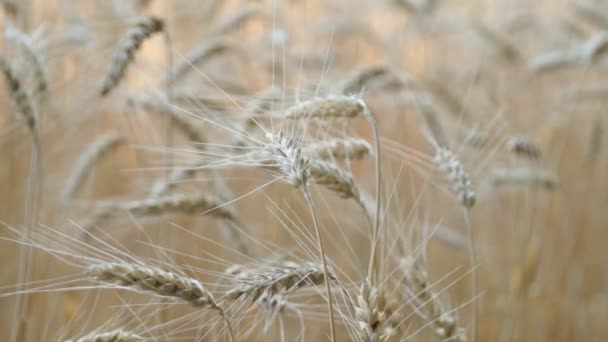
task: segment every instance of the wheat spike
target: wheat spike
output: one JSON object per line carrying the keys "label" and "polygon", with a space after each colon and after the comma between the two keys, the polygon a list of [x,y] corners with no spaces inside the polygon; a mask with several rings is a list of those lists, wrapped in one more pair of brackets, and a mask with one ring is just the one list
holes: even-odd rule
{"label": "wheat spike", "polygon": [[366,140],[355,138],[348,138],[344,139],[335,139],[316,141],[303,147],[303,153],[308,156],[325,160],[352,160],[365,158],[373,154],[372,146]]}
{"label": "wheat spike", "polygon": [[33,133],[35,132],[36,124],[36,119],[30,99],[26,91],[17,77],[11,65],[4,58],[0,56],[0,67],[4,76],[7,86],[7,90],[11,99],[15,105],[22,121],[23,121],[26,127]]}
{"label": "wheat spike", "polygon": [[318,160],[316,160],[311,163],[310,174],[315,183],[339,194],[343,198],[352,198],[361,203],[360,194],[351,175],[350,174],[331,163]]}
{"label": "wheat spike", "polygon": [[431,324],[434,329],[435,334],[444,341],[466,342],[465,330],[459,327],[455,318],[452,314],[441,301],[438,295],[431,290],[431,285],[428,279],[427,272],[414,260],[410,258],[402,260],[401,266],[405,274],[405,278],[414,294],[417,305],[416,311],[422,313],[424,319]]}
{"label": "wheat spike", "polygon": [[378,88],[387,89],[385,88],[397,89],[403,86],[406,83],[402,80],[387,67],[383,65],[368,65],[355,70],[352,75],[345,79],[339,87],[339,92],[345,94],[358,94],[372,85],[376,85]]}
{"label": "wheat spike", "polygon": [[63,201],[65,202],[69,201],[81,186],[93,167],[101,158],[109,153],[120,145],[126,142],[125,138],[117,132],[110,132],[99,137],[85,149],[75,163],[65,186],[62,196]]}
{"label": "wheat spike", "polygon": [[134,59],[134,54],[139,48],[144,40],[153,34],[164,30],[164,23],[161,19],[154,17],[144,17],[139,19],[135,25],[128,29],[126,35],[117,51],[112,59],[109,69],[104,80],[103,80],[100,92],[101,96],[106,96],[113,89],[114,89],[124,76],[127,68]]}
{"label": "wheat spike", "polygon": [[289,119],[328,118],[353,118],[360,115],[365,115],[367,110],[367,106],[363,100],[356,96],[332,95],[325,97],[315,98],[297,103],[286,110],[283,117]]}
{"label": "wheat spike", "polygon": [[192,195],[178,194],[133,201],[109,201],[100,203],[98,206],[102,211],[125,210],[137,216],[148,216],[161,215],[171,213],[197,214],[209,211],[208,215],[214,216],[222,219],[231,220],[235,219],[233,212],[226,207],[222,206],[223,202],[214,196],[209,194],[194,194]]}
{"label": "wheat spike", "polygon": [[121,262],[116,262],[112,263],[102,263],[90,266],[86,272],[98,281],[111,284],[127,287],[146,292],[152,292],[162,296],[177,298],[187,302],[196,307],[208,306],[217,309],[219,308],[210,292],[204,288],[201,282],[193,278],[170,272],[165,271],[155,267]]}
{"label": "wheat spike", "polygon": [[109,332],[95,332],[85,336],[79,338],[75,340],[66,340],[66,342],[134,342],[145,341],[146,339],[136,334],[121,329]]}
{"label": "wheat spike", "polygon": [[512,136],[505,142],[505,146],[507,150],[514,154],[532,159],[538,159],[542,156],[542,151],[540,147],[536,142],[529,138],[524,136]]}
{"label": "wheat spike", "polygon": [[300,187],[307,184],[310,174],[310,161],[303,156],[300,148],[293,139],[286,136],[281,132],[275,135],[269,134],[267,138],[271,141],[265,147],[265,151],[267,156],[270,160],[280,171],[287,182],[295,187]]}
{"label": "wheat spike", "polygon": [[42,105],[48,96],[48,82],[43,61],[36,49],[32,37],[26,34],[13,25],[9,25],[7,29],[7,37],[18,45],[30,69],[35,81],[35,85],[32,92],[33,99],[40,105]]}
{"label": "wheat spike", "polygon": [[492,179],[494,186],[515,185],[524,185],[537,186],[549,190],[553,190],[559,186],[559,179],[557,175],[551,171],[529,168],[522,167],[520,168],[497,168],[492,171]]}
{"label": "wheat spike", "polygon": [[[237,265],[233,266],[226,270],[227,274],[233,277],[237,285],[226,293],[226,298],[233,300],[241,298],[249,298],[255,303],[262,295],[274,296],[287,291],[292,291],[299,288],[312,285],[321,285],[325,280],[324,272],[321,266],[311,262],[302,264],[294,262],[285,262],[281,264],[266,266],[251,269],[243,266]],[[329,276],[330,280],[337,279],[330,271]]]}
{"label": "wheat spike", "polygon": [[470,179],[463,166],[461,163],[451,151],[442,147],[438,147],[436,153],[434,160],[437,165],[439,170],[443,172],[450,183],[454,192],[457,196],[460,202],[464,207],[469,208],[473,207],[476,201],[476,196],[471,184]]}
{"label": "wheat spike", "polygon": [[386,299],[378,289],[373,287],[369,281],[365,280],[361,286],[359,294],[357,297],[357,306],[355,310],[356,329],[358,337],[358,341],[365,342],[379,342],[388,341],[395,333],[395,326],[391,320],[391,312],[387,308]]}

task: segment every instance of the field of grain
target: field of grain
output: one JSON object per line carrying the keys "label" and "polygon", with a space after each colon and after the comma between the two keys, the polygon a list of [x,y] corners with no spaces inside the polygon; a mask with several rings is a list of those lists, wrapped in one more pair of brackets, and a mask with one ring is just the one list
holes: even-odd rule
{"label": "field of grain", "polygon": [[0,341],[22,341],[603,341],[608,339],[608,177],[608,154],[604,132],[608,119],[608,4],[598,0],[137,0],[2,0],[0,72]]}

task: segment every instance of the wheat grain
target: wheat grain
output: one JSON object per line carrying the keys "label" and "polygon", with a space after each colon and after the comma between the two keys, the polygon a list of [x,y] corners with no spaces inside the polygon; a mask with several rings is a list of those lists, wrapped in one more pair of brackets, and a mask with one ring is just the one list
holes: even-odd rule
{"label": "wheat grain", "polygon": [[128,66],[130,65],[134,58],[134,54],[139,48],[144,40],[153,34],[164,30],[164,23],[161,19],[154,17],[142,17],[133,26],[129,28],[117,51],[113,57],[108,71],[102,83],[100,92],[101,96],[106,96],[113,89],[117,86],[124,76]]}

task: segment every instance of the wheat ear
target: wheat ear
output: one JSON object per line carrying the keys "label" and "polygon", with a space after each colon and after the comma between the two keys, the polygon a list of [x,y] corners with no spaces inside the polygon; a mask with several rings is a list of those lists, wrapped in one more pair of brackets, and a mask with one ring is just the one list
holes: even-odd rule
{"label": "wheat ear", "polygon": [[5,58],[0,57],[0,67],[4,76],[7,86],[7,90],[12,101],[17,109],[19,115],[25,126],[29,129],[31,133],[35,135],[36,125],[36,117],[28,94],[17,77],[12,66],[10,64]]}
{"label": "wheat ear", "polygon": [[423,318],[429,322],[435,328],[434,333],[444,341],[466,342],[465,330],[459,327],[455,318],[452,314],[441,301],[438,295],[432,291],[427,272],[413,259],[407,258],[401,264],[408,284],[415,296],[415,303],[421,306],[415,310],[423,313]]}
{"label": "wheat ear", "polygon": [[539,145],[533,140],[527,137],[523,136],[513,136],[506,140],[505,145],[506,149],[510,152],[514,154],[532,159],[538,159],[542,156],[542,151]]}
{"label": "wheat ear", "polygon": [[74,195],[80,188],[94,166],[101,159],[122,144],[126,143],[126,138],[117,132],[109,132],[99,137],[93,142],[86,147],[77,160],[74,165],[65,186],[62,196],[63,201],[67,202],[72,199]]}
{"label": "wheat ear", "polygon": [[210,194],[194,194],[190,195],[182,194],[177,194],[141,200],[129,201],[110,201],[102,202],[97,206],[104,211],[125,210],[137,216],[152,216],[161,215],[169,213],[176,213],[195,214],[203,212],[221,219],[231,220],[235,219],[233,212],[224,206],[222,206],[223,202],[218,198]]}
{"label": "wheat ear", "polygon": [[20,48],[20,49],[28,63],[35,81],[35,85],[31,95],[40,107],[44,103],[48,96],[48,82],[43,61],[33,44],[31,37],[12,25],[10,25],[8,29],[8,37],[12,39]]}
{"label": "wheat ear", "polygon": [[154,17],[142,17],[132,27],[128,29],[126,35],[117,51],[111,61],[109,69],[104,80],[103,80],[100,92],[101,96],[107,96],[111,90],[115,88],[124,77],[128,66],[130,65],[134,58],[134,54],[139,48],[144,40],[153,34],[164,30],[164,23],[161,19]]}
{"label": "wheat ear", "polygon": [[145,341],[146,339],[136,334],[121,329],[113,331],[107,332],[95,332],[79,338],[75,340],[66,340],[66,342],[134,342]]}
{"label": "wheat ear", "polygon": [[182,300],[190,304],[195,307],[208,307],[218,312],[225,320],[232,340],[234,340],[231,325],[223,309],[215,300],[210,292],[205,288],[201,282],[196,279],[175,273],[166,271],[152,266],[119,262],[113,263],[102,263],[90,266],[86,272],[98,281],[146,292],[150,292],[165,297],[170,297]]}
{"label": "wheat ear", "polygon": [[558,176],[553,172],[545,170],[521,167],[522,168],[499,168],[493,169],[491,173],[494,186],[513,185],[525,185],[536,186],[550,190],[557,188],[560,184]]}
{"label": "wheat ear", "polygon": [[357,306],[355,310],[356,329],[358,341],[365,342],[379,342],[388,341],[395,333],[395,328],[393,323],[390,319],[391,313],[387,308],[386,299],[378,289],[373,287],[367,278],[361,286],[359,294],[357,297]]}
{"label": "wheat ear", "polygon": [[[226,270],[226,273],[233,277],[237,285],[225,294],[226,299],[235,300],[240,298],[249,299],[254,303],[264,295],[274,296],[284,292],[289,292],[307,286],[316,285],[320,285],[327,279],[323,271],[322,266],[311,262],[305,263],[286,262],[279,264],[266,266],[255,268],[249,268],[239,265],[233,266]],[[329,276],[330,281],[337,279],[331,272]]]}
{"label": "wheat ear", "polygon": [[366,109],[365,102],[357,96],[331,95],[330,96],[310,99],[296,104],[287,109],[282,117],[289,119],[330,118],[353,118],[363,114]]}
{"label": "wheat ear", "polygon": [[373,150],[370,144],[366,140],[355,138],[346,138],[344,139],[333,139],[317,141],[307,145],[303,148],[303,153],[308,156],[326,160],[352,160],[365,158],[373,154]]}

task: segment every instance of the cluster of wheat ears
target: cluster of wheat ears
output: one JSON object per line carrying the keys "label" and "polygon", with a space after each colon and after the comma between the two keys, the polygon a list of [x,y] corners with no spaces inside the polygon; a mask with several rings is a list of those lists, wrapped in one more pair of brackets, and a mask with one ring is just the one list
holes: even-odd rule
{"label": "cluster of wheat ears", "polygon": [[4,1],[4,43],[0,61],[5,103],[0,121],[0,216],[1,224],[0,339],[8,341],[293,341],[599,341],[608,336],[603,320],[608,316],[607,226],[605,173],[608,163],[602,147],[608,38],[608,7],[592,1],[465,1],[461,4],[438,0],[346,1],[184,1]]}

